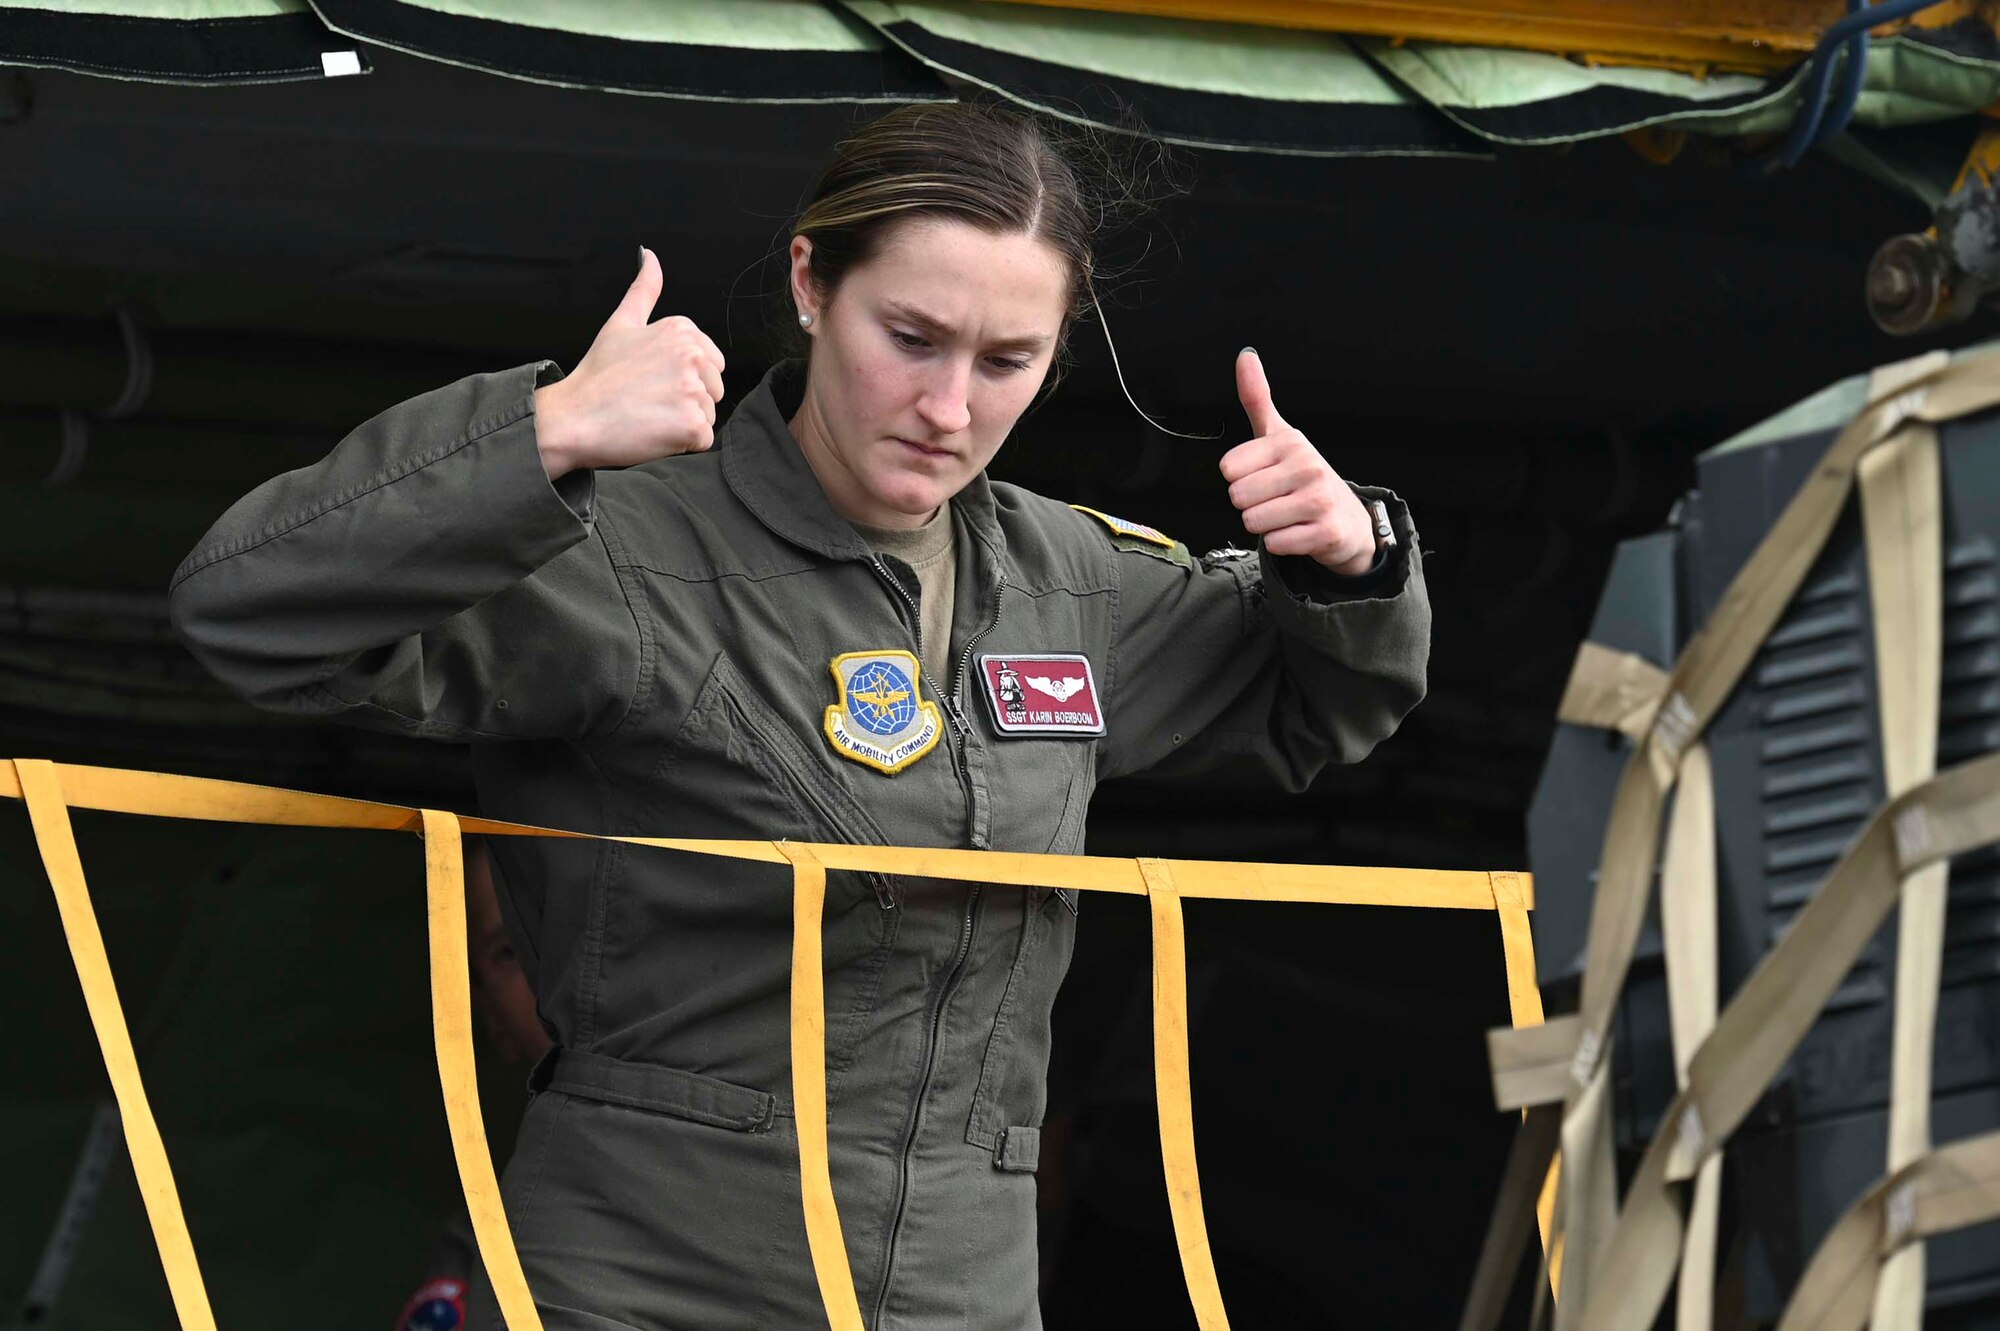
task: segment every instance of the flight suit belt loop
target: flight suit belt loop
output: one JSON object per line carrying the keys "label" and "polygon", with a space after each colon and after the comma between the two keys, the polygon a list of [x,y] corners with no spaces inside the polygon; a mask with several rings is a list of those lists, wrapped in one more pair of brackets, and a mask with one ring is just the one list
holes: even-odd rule
{"label": "flight suit belt loop", "polygon": [[594,1101],[661,1113],[727,1129],[756,1132],[768,1130],[777,1117],[790,1117],[790,1109],[779,1107],[776,1096],[683,1070],[558,1047],[539,1060],[529,1078],[530,1092],[552,1090]]}

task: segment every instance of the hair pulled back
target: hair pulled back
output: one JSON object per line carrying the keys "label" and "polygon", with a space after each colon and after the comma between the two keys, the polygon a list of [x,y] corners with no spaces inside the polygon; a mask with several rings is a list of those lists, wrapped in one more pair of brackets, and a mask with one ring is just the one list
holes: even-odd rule
{"label": "hair pulled back", "polygon": [[[1098,237],[1150,204],[1140,199],[1136,168],[1109,145],[1103,132],[1059,122],[986,95],[968,100],[906,104],[877,117],[836,146],[833,157],[813,184],[790,231],[811,241],[810,276],[822,304],[832,301],[846,275],[875,256],[894,227],[918,218],[953,218],[995,235],[1028,235],[1046,243],[1066,262],[1069,278],[1066,308],[1057,341],[1057,365],[1048,385],[1059,379],[1070,328],[1094,303]],[[1158,154],[1162,146],[1145,139]]]}

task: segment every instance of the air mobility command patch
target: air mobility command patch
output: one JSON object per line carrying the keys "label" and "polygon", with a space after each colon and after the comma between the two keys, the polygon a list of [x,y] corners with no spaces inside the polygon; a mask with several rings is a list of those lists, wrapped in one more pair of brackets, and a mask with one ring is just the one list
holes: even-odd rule
{"label": "air mobility command patch", "polygon": [[1052,735],[1097,736],[1106,732],[1103,714],[1088,658],[1080,653],[1057,654],[993,654],[980,656],[982,686],[997,729],[1003,735]]}
{"label": "air mobility command patch", "polygon": [[1071,508],[1099,521],[1107,528],[1113,544],[1121,550],[1145,554],[1187,567],[1192,567],[1192,555],[1184,544],[1169,537],[1154,527],[1113,516],[1083,505],[1071,504]]}
{"label": "air mobility command patch", "polygon": [[850,652],[834,658],[830,665],[838,690],[838,702],[825,711],[825,734],[839,754],[893,776],[934,748],[942,732],[941,714],[937,704],[923,700],[920,693],[920,664],[911,652],[900,650]]}

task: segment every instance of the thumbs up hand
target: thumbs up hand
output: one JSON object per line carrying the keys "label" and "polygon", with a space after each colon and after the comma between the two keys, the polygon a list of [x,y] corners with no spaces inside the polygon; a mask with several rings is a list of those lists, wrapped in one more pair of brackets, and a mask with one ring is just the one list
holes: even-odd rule
{"label": "thumbs up hand", "polygon": [[677,315],[651,320],[664,283],[659,263],[652,251],[641,247],[639,273],[570,376],[535,391],[536,435],[551,480],[574,469],[631,466],[667,456],[705,450],[713,443],[718,404],[723,395],[724,357],[717,345],[688,318]]}
{"label": "thumbs up hand", "polygon": [[1351,575],[1367,571],[1376,555],[1374,528],[1360,499],[1300,431],[1286,423],[1273,405],[1269,383],[1257,352],[1246,347],[1235,360],[1238,391],[1255,437],[1227,452],[1219,466],[1248,532],[1261,538],[1272,555],[1307,555],[1335,573]]}

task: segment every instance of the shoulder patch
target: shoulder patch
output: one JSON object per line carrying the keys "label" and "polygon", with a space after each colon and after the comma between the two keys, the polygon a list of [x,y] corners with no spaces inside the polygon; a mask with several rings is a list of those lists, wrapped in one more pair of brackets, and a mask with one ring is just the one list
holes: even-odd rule
{"label": "shoulder patch", "polygon": [[1178,543],[1155,528],[1113,516],[1083,505],[1071,504],[1070,508],[1099,520],[1116,536],[1121,536],[1170,550]]}
{"label": "shoulder patch", "polygon": [[1103,523],[1113,546],[1124,552],[1141,554],[1188,568],[1193,568],[1193,556],[1186,545],[1166,536],[1155,528],[1112,516],[1082,505],[1069,506]]}

